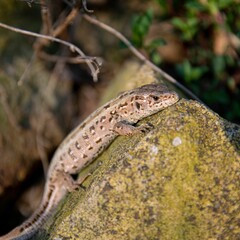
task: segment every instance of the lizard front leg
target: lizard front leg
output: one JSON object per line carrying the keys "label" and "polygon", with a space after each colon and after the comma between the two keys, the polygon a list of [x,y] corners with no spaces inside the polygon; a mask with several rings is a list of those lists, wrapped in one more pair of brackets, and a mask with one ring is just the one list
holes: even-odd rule
{"label": "lizard front leg", "polygon": [[120,121],[115,124],[112,130],[113,131],[120,135],[126,135],[128,136],[139,133],[144,133],[150,131],[153,127],[152,125],[148,124],[142,124],[139,126],[134,126],[129,123],[130,122],[124,121]]}

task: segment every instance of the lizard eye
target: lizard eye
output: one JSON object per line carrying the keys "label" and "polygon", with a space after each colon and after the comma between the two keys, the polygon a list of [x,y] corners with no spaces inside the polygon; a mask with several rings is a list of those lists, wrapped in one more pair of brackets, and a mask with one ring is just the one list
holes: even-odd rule
{"label": "lizard eye", "polygon": [[158,101],[159,99],[159,97],[157,96],[153,96],[151,97],[155,100],[153,101]]}

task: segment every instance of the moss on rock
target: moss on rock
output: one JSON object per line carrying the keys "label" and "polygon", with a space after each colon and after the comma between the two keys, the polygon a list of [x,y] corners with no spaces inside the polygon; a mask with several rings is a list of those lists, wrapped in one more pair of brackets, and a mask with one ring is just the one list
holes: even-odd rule
{"label": "moss on rock", "polygon": [[[240,127],[224,120],[204,106],[194,101],[181,100],[176,104],[140,122],[149,122],[154,125],[154,129],[147,134],[141,134],[130,137],[118,137],[111,145],[94,163],[95,172],[84,182],[85,190],[81,189],[69,195],[55,217],[55,221],[50,221],[38,235],[38,239],[102,239],[106,240],[115,239],[159,239],[163,240],[196,239],[240,239],[240,207],[239,203],[240,189],[240,158],[239,154],[240,138]],[[45,235],[48,231],[50,236]]]}

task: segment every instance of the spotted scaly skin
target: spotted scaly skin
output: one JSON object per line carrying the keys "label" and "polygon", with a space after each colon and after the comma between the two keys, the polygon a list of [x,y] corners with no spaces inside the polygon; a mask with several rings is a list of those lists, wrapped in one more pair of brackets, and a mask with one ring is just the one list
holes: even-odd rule
{"label": "spotted scaly skin", "polygon": [[83,179],[73,180],[72,175],[77,174],[86,166],[94,160],[118,135],[131,135],[140,132],[144,132],[149,130],[149,125],[145,123],[135,128],[134,124],[140,120],[176,103],[179,99],[177,93],[170,91],[164,86],[156,84],[149,84],[123,93],[95,111],[83,122],[72,131],[64,140],[56,151],[51,162],[42,200],[40,206],[30,218],[21,225],[17,227],[7,234],[1,237],[0,240],[7,240],[14,239],[19,240],[28,239],[36,233],[66,194],[80,185]]}

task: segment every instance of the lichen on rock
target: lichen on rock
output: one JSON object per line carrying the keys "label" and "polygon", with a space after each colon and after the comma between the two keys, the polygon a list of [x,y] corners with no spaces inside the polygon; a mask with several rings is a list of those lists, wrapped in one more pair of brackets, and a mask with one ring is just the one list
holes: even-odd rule
{"label": "lichen on rock", "polygon": [[[153,130],[146,134],[141,134],[130,137],[118,137],[104,153],[98,157],[94,163],[94,172],[83,184],[85,188],[68,195],[57,214],[39,234],[36,239],[153,239],[170,240],[187,239],[240,239],[240,207],[239,203],[240,189],[240,127],[226,121],[204,106],[194,101],[189,101],[182,99],[176,104],[138,123],[148,122],[155,126]],[[50,233],[50,237],[45,234]]]}

